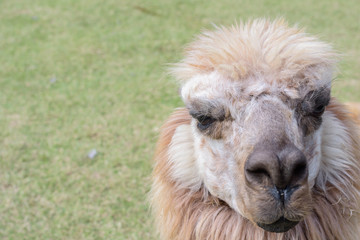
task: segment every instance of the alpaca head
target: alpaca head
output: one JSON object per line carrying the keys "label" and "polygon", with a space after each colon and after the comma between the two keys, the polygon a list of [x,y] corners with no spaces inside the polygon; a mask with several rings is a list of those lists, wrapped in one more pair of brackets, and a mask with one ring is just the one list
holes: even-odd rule
{"label": "alpaca head", "polygon": [[[201,184],[211,194],[222,200],[244,217],[266,230],[274,232],[284,232],[297,224],[312,209],[312,199],[311,192],[320,169],[321,153],[321,130],[323,114],[330,99],[332,72],[336,57],[330,46],[306,34],[301,30],[288,26],[282,21],[269,22],[265,20],[257,20],[244,25],[242,24],[228,28],[219,28],[212,32],[206,32],[187,48],[184,60],[173,68],[176,77],[182,82],[181,96],[192,117],[191,132],[194,139],[194,165],[191,171],[182,174],[187,176],[188,185],[195,188]],[[179,168],[174,174],[181,174]]]}

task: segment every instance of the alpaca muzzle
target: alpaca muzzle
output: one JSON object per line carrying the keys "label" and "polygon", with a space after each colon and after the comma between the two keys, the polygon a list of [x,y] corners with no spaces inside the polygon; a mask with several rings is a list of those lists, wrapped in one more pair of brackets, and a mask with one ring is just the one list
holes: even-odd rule
{"label": "alpaca muzzle", "polygon": [[274,232],[286,232],[297,224],[303,218],[301,202],[305,204],[309,201],[307,193],[307,181],[308,173],[307,160],[305,156],[294,144],[283,141],[283,145],[273,142],[263,142],[256,145],[253,151],[248,158],[245,167],[245,178],[247,186],[253,198],[258,200],[254,201],[255,209],[252,218],[257,225],[267,231]]}

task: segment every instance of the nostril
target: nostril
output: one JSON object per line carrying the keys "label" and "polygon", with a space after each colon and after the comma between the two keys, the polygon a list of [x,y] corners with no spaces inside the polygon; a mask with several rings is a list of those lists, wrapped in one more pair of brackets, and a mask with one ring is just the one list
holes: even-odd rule
{"label": "nostril", "polygon": [[293,175],[296,176],[301,176],[305,173],[306,169],[306,163],[302,163],[304,162],[297,164],[294,169],[293,171]]}
{"label": "nostril", "polygon": [[307,165],[305,159],[304,161],[300,161],[295,164],[293,168],[292,175],[292,180],[293,184],[294,184],[300,181],[306,176],[307,170]]}
{"label": "nostril", "polygon": [[273,177],[277,175],[278,169],[278,162],[275,154],[271,151],[257,150],[252,153],[247,160],[245,164],[245,176],[247,181],[250,185],[256,183],[254,184],[268,185],[273,182]]}
{"label": "nostril", "polygon": [[[293,144],[289,144],[282,149],[279,153],[279,158],[283,166],[282,171],[283,180],[279,183],[284,183],[280,186],[287,186],[292,187],[296,185],[300,185],[304,184],[308,173],[307,165],[307,161],[306,157],[303,152],[294,145]],[[276,186],[280,187],[279,185]]]}
{"label": "nostril", "polygon": [[256,176],[260,176],[263,175],[267,177],[270,177],[270,175],[267,171],[266,169],[262,168],[258,168],[253,170],[251,169],[246,170],[251,174]]}
{"label": "nostril", "polygon": [[246,169],[246,175],[248,179],[248,180],[255,181],[259,183],[263,183],[266,179],[271,179],[271,177],[269,173],[265,168],[261,167],[258,167],[254,168]]}

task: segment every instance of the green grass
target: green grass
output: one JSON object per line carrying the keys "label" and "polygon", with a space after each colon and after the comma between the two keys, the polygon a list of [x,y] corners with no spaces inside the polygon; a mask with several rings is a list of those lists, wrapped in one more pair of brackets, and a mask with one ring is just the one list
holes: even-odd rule
{"label": "green grass", "polygon": [[[360,101],[360,4],[358,0],[337,1],[333,0],[303,1],[270,0],[266,1],[254,0],[239,1],[231,0],[184,1],[94,0],[32,0],[0,0],[0,239],[156,239],[146,198],[150,187],[151,161],[159,128],[173,108],[181,106],[176,82],[166,74],[166,64],[178,61],[181,57],[183,46],[192,40],[195,34],[206,28],[211,28],[212,23],[227,25],[241,19],[284,16],[290,23],[297,23],[331,44],[345,55],[340,65],[340,73],[334,85],[334,95],[345,101]],[[86,156],[92,148],[99,152],[93,160]]]}

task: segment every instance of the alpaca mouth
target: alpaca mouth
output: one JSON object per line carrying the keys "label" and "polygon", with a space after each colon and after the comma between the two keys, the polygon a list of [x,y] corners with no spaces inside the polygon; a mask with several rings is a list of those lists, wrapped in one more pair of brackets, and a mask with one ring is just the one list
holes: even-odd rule
{"label": "alpaca mouth", "polygon": [[282,217],[275,222],[270,224],[258,223],[257,224],[257,225],[265,230],[270,232],[274,232],[278,233],[285,232],[289,230],[293,227],[297,225],[300,222],[298,221],[291,221],[285,218],[286,217]]}

